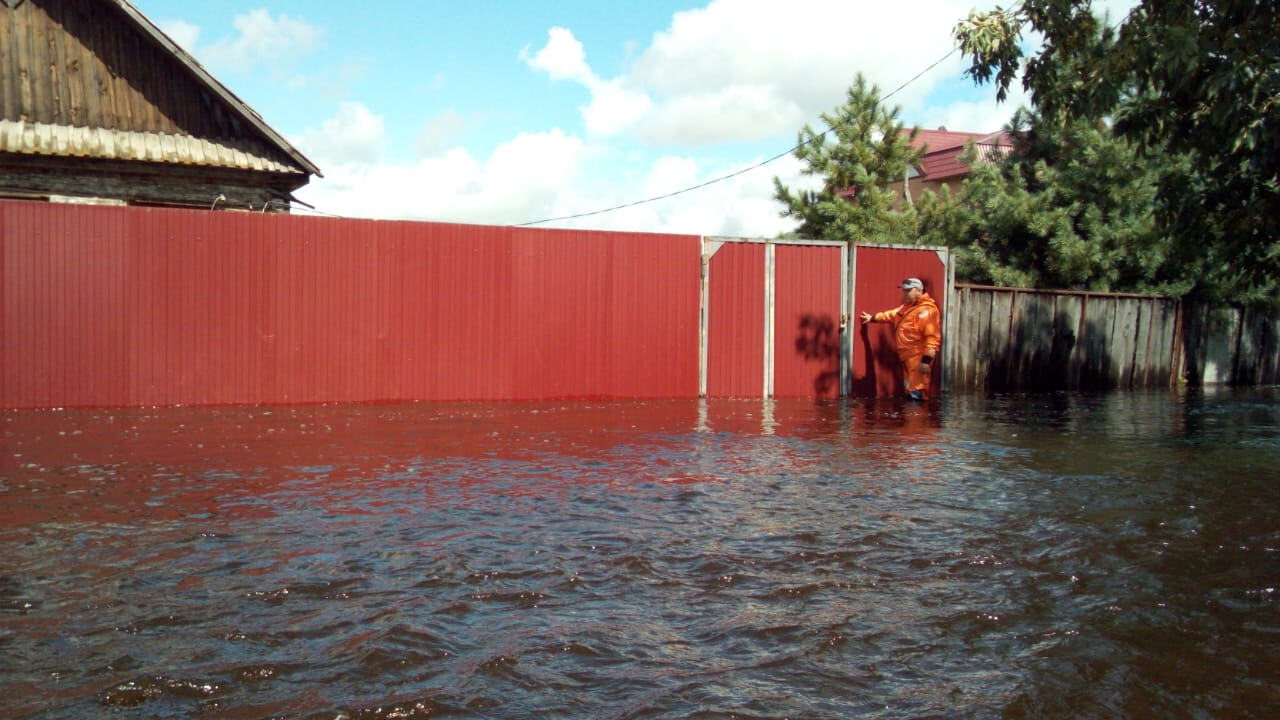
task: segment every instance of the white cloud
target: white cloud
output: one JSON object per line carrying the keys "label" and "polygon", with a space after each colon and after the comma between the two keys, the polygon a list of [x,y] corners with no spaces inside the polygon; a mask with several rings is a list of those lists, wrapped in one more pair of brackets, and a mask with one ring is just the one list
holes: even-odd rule
{"label": "white cloud", "polygon": [[553,27],[548,31],[548,43],[532,57],[528,56],[527,47],[520,55],[530,67],[544,71],[552,78],[558,80],[574,80],[583,84],[594,82],[596,78],[587,65],[583,46],[567,28]]}
{"label": "white cloud", "polygon": [[219,40],[201,50],[201,57],[211,65],[236,71],[244,71],[258,63],[273,62],[310,53],[318,47],[323,34],[321,29],[301,19],[282,14],[273,17],[267,9],[258,9],[236,16],[233,23],[238,35]]}
{"label": "white cloud", "polygon": [[590,103],[580,109],[587,132],[594,135],[612,135],[625,129],[649,111],[651,102],[646,93],[629,88],[625,77],[606,81],[597,76],[587,65],[584,48],[568,29],[553,26],[548,33],[548,43],[533,56],[529,56],[527,48],[520,53],[521,59],[532,68],[545,72],[554,80],[570,80],[585,86],[591,94]]}
{"label": "white cloud", "polygon": [[[390,160],[382,153],[388,144],[382,119],[362,104],[345,105],[319,128],[303,134],[298,143],[327,173],[298,195],[328,212],[360,216],[503,224],[593,212],[621,204],[629,207],[543,226],[768,237],[793,229],[795,222],[779,217],[780,205],[773,200],[773,176],[792,187],[810,187],[817,181],[801,175],[799,162],[787,155],[763,167],[735,174],[786,148],[800,127],[842,103],[845,91],[859,72],[888,93],[952,50],[951,28],[970,8],[956,0],[923,0],[910,4],[835,3],[818,0],[713,0],[704,8],[674,14],[670,25],[627,57],[635,60],[617,77],[603,78],[590,65],[588,51],[567,27],[552,27],[542,48],[521,50],[519,61],[551,81],[575,83],[587,92],[579,109],[583,124],[570,130],[555,128],[519,133],[483,157],[455,145],[466,124],[456,111],[448,109],[422,121],[414,143],[419,160]],[[903,114],[929,127],[982,131],[1000,128],[1023,99],[1018,94],[1003,105],[973,99],[972,93],[936,92],[958,84],[964,60],[957,53],[890,99],[910,109]],[[766,142],[745,160],[733,144]],[[687,192],[678,192],[733,173],[733,177]],[[716,146],[716,158],[692,149]],[[635,201],[675,193],[653,203]]]}
{"label": "white cloud", "polygon": [[657,107],[637,129],[637,136],[656,145],[708,145],[728,140],[751,141],[759,140],[778,134],[780,128],[797,132],[804,123],[813,121],[794,101],[784,97],[774,88],[759,86],[739,85],[711,91],[680,95]]}
{"label": "white cloud", "polygon": [[[953,48],[952,28],[970,6],[954,0],[919,0],[913,3],[833,3],[820,0],[794,0],[785,4],[770,0],[715,0],[704,8],[676,13],[669,28],[656,34],[638,59],[629,78],[633,85],[645,88],[655,99],[655,112],[637,125],[637,132],[651,140],[692,144],[719,141],[738,141],[791,133],[842,102],[844,91],[860,72],[887,94]],[[916,80],[890,99],[890,103],[908,106],[919,103],[944,78],[955,78],[963,64],[956,54],[933,71]],[[717,137],[707,129],[710,121],[722,119]]]}
{"label": "white cloud", "polygon": [[[487,158],[477,158],[460,146],[441,151],[415,162],[403,163],[385,159],[379,151],[386,138],[381,118],[360,104],[345,104],[336,115],[295,140],[301,149],[320,164],[326,173],[296,194],[325,212],[351,216],[494,224],[510,224],[583,213],[669,193],[742,170],[759,161],[709,164],[689,156],[660,156],[645,163],[637,176],[618,179],[619,154],[603,144],[592,144],[557,130],[539,133],[523,133],[497,147]],[[778,217],[779,206],[772,200],[774,174],[793,187],[810,182],[800,176],[798,162],[788,157],[762,168],[757,168],[701,189],[609,213],[544,224],[548,226],[740,236],[770,237],[793,228],[795,223]]]}
{"label": "white cloud", "polygon": [[1009,96],[1004,103],[997,103],[993,91],[990,98],[983,101],[959,101],[951,104],[927,108],[924,112],[916,114],[929,119],[928,124],[922,126],[926,129],[935,129],[941,126],[953,131],[976,132],[993,132],[1003,129],[1018,109],[1023,106],[1029,106],[1030,98],[1018,83],[1009,90]]}
{"label": "white cloud", "polygon": [[336,116],[325,121],[319,129],[308,129],[294,141],[300,150],[323,168],[327,165],[370,165],[380,161],[387,141],[383,119],[358,102],[343,102]]}
{"label": "white cloud", "polygon": [[497,147],[487,159],[477,160],[464,148],[454,147],[410,163],[385,160],[381,152],[386,140],[382,118],[358,103],[347,103],[317,130],[310,130],[296,140],[300,149],[319,164],[326,174],[298,192],[299,197],[326,212],[351,216],[501,224],[527,221],[546,212],[559,193],[576,183],[583,142],[557,130],[541,133],[523,133]]}
{"label": "white cloud", "polygon": [[621,81],[593,83],[591,87],[592,93],[591,103],[582,110],[587,131],[592,134],[609,135],[619,132],[632,125],[635,120],[645,115],[651,107],[651,102],[645,94],[627,90]]}
{"label": "white cloud", "polygon": [[1106,19],[1112,26],[1123,20],[1133,8],[1138,5],[1137,0],[1093,0],[1091,8],[1096,16]]}
{"label": "white cloud", "polygon": [[[959,0],[922,0],[909,4],[832,3],[827,0],[796,0],[784,4],[772,0],[714,0],[702,8],[675,13],[669,27],[655,34],[624,75],[603,81],[590,67],[585,49],[568,28],[551,27],[546,45],[532,56],[524,49],[520,59],[555,80],[577,82],[589,91],[591,100],[581,110],[587,132],[592,135],[626,134],[654,146],[693,147],[794,135],[804,123],[817,124],[819,115],[843,103],[845,91],[860,72],[885,95],[905,86],[888,100],[891,104],[917,108],[943,82],[956,82],[965,63],[957,53],[920,78],[911,78],[954,48],[953,27],[971,8]],[[960,107],[947,113],[960,119]]]}
{"label": "white cloud", "polygon": [[457,138],[466,127],[466,121],[453,109],[449,108],[428,118],[423,124],[415,141],[415,149],[419,156],[425,157],[433,155],[444,149],[447,144]]}
{"label": "white cloud", "polygon": [[200,35],[200,28],[193,24],[180,20],[162,20],[157,22],[157,26],[172,40],[189,53],[194,51]]}
{"label": "white cloud", "polygon": [[[780,206],[772,200],[773,191],[772,178],[777,174],[788,186],[812,186],[812,179],[801,177],[799,163],[788,156],[768,166],[736,174],[758,163],[758,159],[738,163],[708,165],[691,156],[661,156],[652,161],[634,183],[582,182],[559,193],[554,208],[541,217],[557,217],[588,213],[644,199],[665,196],[658,200],[631,205],[610,212],[546,223],[541,226],[722,236],[771,237],[794,229],[796,222],[779,216]],[[710,180],[732,175],[728,179],[688,192],[678,192]]]}

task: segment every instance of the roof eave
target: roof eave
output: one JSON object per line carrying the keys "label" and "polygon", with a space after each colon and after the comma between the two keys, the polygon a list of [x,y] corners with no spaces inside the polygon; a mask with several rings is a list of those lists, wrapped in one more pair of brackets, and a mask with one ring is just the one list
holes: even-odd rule
{"label": "roof eave", "polygon": [[260,115],[201,66],[197,60],[178,45],[127,0],[109,0],[136,23],[139,27],[188,68],[197,78],[203,82],[243,118],[308,172],[318,177],[324,177],[319,168],[263,120]]}

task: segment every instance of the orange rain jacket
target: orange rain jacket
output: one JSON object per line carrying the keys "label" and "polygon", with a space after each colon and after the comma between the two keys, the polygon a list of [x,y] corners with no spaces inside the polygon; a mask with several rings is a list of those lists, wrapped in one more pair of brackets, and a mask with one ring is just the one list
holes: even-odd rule
{"label": "orange rain jacket", "polygon": [[926,366],[923,372],[920,364],[923,356],[936,357],[941,345],[941,314],[934,300],[926,292],[914,303],[878,313],[873,316],[873,321],[893,323],[898,354],[902,365],[904,388],[915,399],[927,400],[929,396],[931,366]]}
{"label": "orange rain jacket", "polygon": [[916,303],[877,313],[873,317],[874,322],[894,324],[895,338],[900,359],[905,363],[925,355],[935,357],[940,349],[941,339],[941,314],[936,302],[925,292]]}

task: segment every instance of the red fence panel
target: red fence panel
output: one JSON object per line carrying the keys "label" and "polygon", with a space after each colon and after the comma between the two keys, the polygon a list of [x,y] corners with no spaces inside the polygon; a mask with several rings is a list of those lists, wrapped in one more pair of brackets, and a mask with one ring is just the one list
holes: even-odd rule
{"label": "red fence panel", "polygon": [[840,337],[842,248],[833,246],[776,244],[774,294],[775,304],[774,325],[774,397],[838,397],[840,393]]}
{"label": "red fence panel", "polygon": [[729,243],[721,244],[709,260],[708,282],[707,395],[711,397],[739,397],[758,398],[764,395],[765,292],[765,243]]}
{"label": "red fence panel", "polygon": [[692,397],[697,395],[700,238],[690,236],[526,230],[498,227],[0,201],[0,405],[5,408],[345,402],[392,400],[509,400],[557,397]]}
{"label": "red fence panel", "polygon": [[[880,246],[856,246],[854,289],[854,324],[861,312],[874,313],[896,307],[902,303],[901,281],[908,277],[919,277],[945,317],[948,275],[947,264],[936,249]],[[891,396],[902,393],[902,376],[891,325],[885,324],[855,324],[854,328],[851,363],[852,394],[864,396]],[[941,363],[934,363],[932,385],[940,388]]]}

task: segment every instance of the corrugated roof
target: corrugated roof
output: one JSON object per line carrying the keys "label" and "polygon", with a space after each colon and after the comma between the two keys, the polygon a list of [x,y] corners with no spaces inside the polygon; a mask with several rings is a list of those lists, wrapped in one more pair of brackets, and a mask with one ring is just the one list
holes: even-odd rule
{"label": "corrugated roof", "polygon": [[268,148],[249,142],[215,141],[183,135],[135,132],[100,128],[89,128],[5,120],[0,120],[0,152],[109,160],[124,160],[249,170],[280,173],[304,174],[299,167],[272,158]]}
{"label": "corrugated roof", "polygon": [[202,67],[198,61],[179,46],[127,0],[106,0],[113,3],[143,31],[181,63],[201,82],[224,101],[231,110],[242,117],[268,140],[297,163],[307,172],[323,177],[318,167],[308,159],[281,135],[263,121],[261,116]]}
{"label": "corrugated roof", "polygon": [[977,141],[990,135],[989,133],[954,132],[943,130],[922,130],[917,131],[916,137],[909,144],[913,147],[923,147],[927,153],[935,152],[952,148],[961,147],[969,140]]}
{"label": "corrugated roof", "polygon": [[[944,131],[925,131],[921,130],[911,145],[915,146],[926,146],[926,152],[921,161],[920,168],[921,175],[927,180],[939,180],[966,175],[971,170],[961,159],[967,142],[972,141],[979,159],[988,162],[995,162],[1008,153],[1011,148],[1011,144],[1008,134],[1002,131],[994,133],[964,133]],[[938,143],[939,147],[933,146],[934,142]]]}

